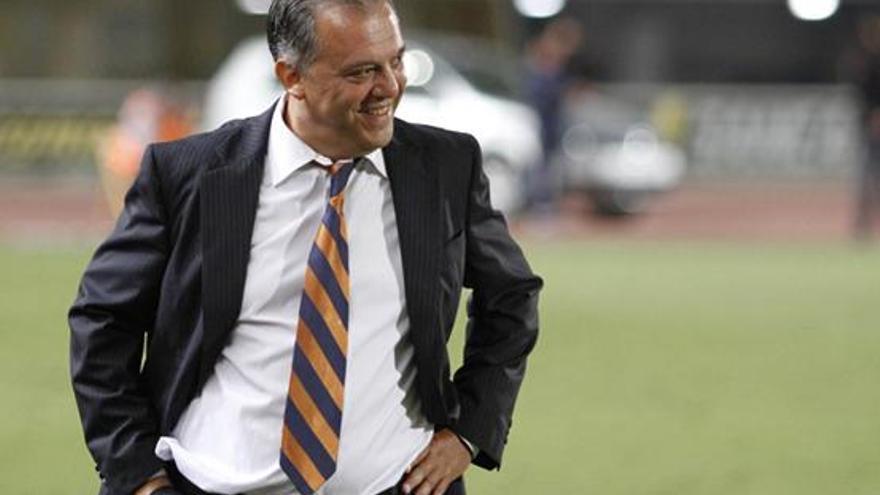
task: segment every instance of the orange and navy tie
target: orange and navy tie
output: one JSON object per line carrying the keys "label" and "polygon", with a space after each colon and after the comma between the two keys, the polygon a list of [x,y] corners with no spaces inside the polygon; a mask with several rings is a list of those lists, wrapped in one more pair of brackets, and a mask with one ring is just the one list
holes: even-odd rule
{"label": "orange and navy tie", "polygon": [[312,495],[336,470],[343,403],[343,397],[348,341],[349,285],[347,232],[343,214],[343,191],[354,166],[353,162],[336,162],[329,170],[332,175],[329,199],[308,258],[298,324],[283,427],[280,465],[302,495]]}

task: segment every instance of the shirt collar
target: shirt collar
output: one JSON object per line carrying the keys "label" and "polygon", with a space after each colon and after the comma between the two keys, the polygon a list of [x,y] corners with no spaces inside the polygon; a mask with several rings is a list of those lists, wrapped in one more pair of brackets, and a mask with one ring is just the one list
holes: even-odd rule
{"label": "shirt collar", "polygon": [[[270,126],[267,154],[267,169],[271,175],[270,179],[273,186],[276,187],[295,172],[307,166],[313,161],[324,166],[329,166],[333,161],[314,150],[288,128],[284,120],[284,112],[287,96],[285,92],[277,101]],[[364,156],[373,167],[383,178],[387,178],[387,174],[382,149],[377,149]]]}

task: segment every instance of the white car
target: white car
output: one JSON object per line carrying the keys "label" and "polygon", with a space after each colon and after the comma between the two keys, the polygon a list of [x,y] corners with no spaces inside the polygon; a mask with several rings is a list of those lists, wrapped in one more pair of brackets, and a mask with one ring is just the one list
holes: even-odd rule
{"label": "white car", "polygon": [[[448,62],[428,48],[408,39],[403,65],[409,82],[396,115],[409,122],[422,123],[473,134],[482,146],[485,172],[489,178],[493,206],[509,214],[521,207],[524,199],[522,182],[527,168],[538,165],[540,156],[539,125],[537,117],[529,107],[513,100],[489,94],[477,89]],[[272,59],[263,37],[254,37],[241,42],[226,59],[208,84],[203,114],[203,128],[212,129],[228,120],[253,115],[267,108],[282,92],[274,74]]]}
{"label": "white car", "polygon": [[560,156],[567,190],[585,192],[592,201],[598,213],[606,215],[627,215],[642,212],[652,196],[672,190],[680,183],[686,169],[687,160],[684,151],[677,145],[663,138],[642,109],[636,105],[598,94],[593,94],[568,106],[568,125],[563,136]]}

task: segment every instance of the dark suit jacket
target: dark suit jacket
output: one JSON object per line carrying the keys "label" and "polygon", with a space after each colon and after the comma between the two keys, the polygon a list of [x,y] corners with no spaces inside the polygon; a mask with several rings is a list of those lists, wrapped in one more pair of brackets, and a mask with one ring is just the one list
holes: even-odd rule
{"label": "dark suit jacket", "polygon": [[[158,437],[169,433],[190,401],[199,394],[231,332],[239,313],[271,119],[271,110],[259,116],[229,123],[213,132],[147,148],[140,172],[126,199],[125,208],[112,234],[98,249],[84,274],[76,301],[70,311],[72,381],[87,443],[103,480],[101,494],[128,494],[163,466],[153,453]],[[542,281],[532,274],[519,248],[512,242],[502,217],[491,208],[477,142],[470,136],[396,120],[393,141],[383,149],[397,218],[406,297],[417,369],[416,385],[426,417],[436,425],[451,427],[480,448],[476,464],[495,469],[501,461],[516,396],[525,371],[526,357],[537,337],[537,295]],[[451,379],[446,348],[463,285],[474,289],[470,300],[464,364]]]}

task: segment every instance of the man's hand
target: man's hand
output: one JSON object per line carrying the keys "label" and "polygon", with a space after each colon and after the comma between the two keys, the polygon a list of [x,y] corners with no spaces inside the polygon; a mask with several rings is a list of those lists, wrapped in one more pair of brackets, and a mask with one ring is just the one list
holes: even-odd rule
{"label": "man's hand", "polygon": [[162,474],[152,478],[136,490],[133,495],[154,495],[162,493],[176,493],[173,489],[170,481],[166,474]]}
{"label": "man's hand", "polygon": [[456,433],[448,429],[443,429],[434,433],[431,442],[412,464],[405,475],[403,486],[404,493],[408,494],[413,493],[417,495],[443,495],[451,482],[462,476],[470,464],[472,455],[459,439]]}

